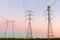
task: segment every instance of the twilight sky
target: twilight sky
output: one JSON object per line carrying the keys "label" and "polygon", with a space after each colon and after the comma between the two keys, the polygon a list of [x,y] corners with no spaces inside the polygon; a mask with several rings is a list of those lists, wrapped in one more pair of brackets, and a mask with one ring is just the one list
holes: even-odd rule
{"label": "twilight sky", "polygon": [[[28,0],[28,3],[27,0],[0,0],[0,16],[1,16],[7,19],[8,20],[12,21],[13,19],[14,21],[14,25],[15,23],[14,29],[15,37],[17,38],[21,37],[25,37],[26,36],[27,28],[27,22],[25,26],[25,15],[26,15],[25,11],[29,10],[28,9],[33,11],[33,13],[31,13],[35,16],[33,16],[32,27],[33,37],[40,37],[38,38],[42,37],[45,38],[43,37],[47,37],[47,12],[46,14],[47,11],[45,10],[47,10],[47,6],[50,5],[51,6],[51,10],[54,12],[51,12],[52,16],[52,24],[55,38],[56,37],[60,37],[60,31],[59,33],[60,29],[60,10],[59,12],[60,8],[60,4],[59,6],[60,2],[60,0],[56,0],[58,1],[54,0]],[[6,20],[0,17],[0,37],[4,37],[5,32],[6,28]],[[12,26],[10,21],[7,31],[8,29],[6,37],[12,37]],[[56,1],[56,3],[54,2]],[[46,11],[45,13],[44,11],[45,11]],[[45,15],[46,15],[46,16],[45,17]]]}

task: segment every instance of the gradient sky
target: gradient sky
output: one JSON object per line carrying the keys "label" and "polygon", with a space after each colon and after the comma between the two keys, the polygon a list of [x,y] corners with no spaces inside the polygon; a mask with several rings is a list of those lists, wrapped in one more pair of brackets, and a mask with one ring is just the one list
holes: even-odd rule
{"label": "gradient sky", "polygon": [[[45,14],[48,14],[43,12],[46,11],[47,13],[46,9],[47,11],[47,6],[50,5],[51,6],[51,10],[54,11],[50,13],[53,14],[52,17],[53,18],[52,21],[53,29],[55,37],[60,37],[60,31],[59,33],[60,29],[60,7],[59,3],[60,5],[60,0],[56,0],[58,1],[55,0],[28,0],[28,3],[27,0],[0,0],[0,16],[1,16],[7,19],[8,20],[12,21],[13,19],[15,23],[15,29],[14,27],[15,31],[14,29],[15,35],[16,38],[23,37],[27,36],[26,35],[27,29],[27,25],[25,25],[25,15],[26,15],[25,11],[29,10],[28,9],[33,11],[33,13],[31,13],[35,16],[33,16],[32,27],[33,37],[40,37],[38,38],[42,37],[43,37],[43,38],[47,36],[47,15]],[[0,17],[0,37],[4,37],[5,29],[6,31],[6,20]],[[8,37],[12,37],[12,30],[11,21],[9,24],[8,31],[6,36]],[[56,1],[55,5],[54,3]],[[53,6],[52,7],[52,5],[53,5]],[[45,15],[46,15],[46,16],[45,17]],[[54,19],[54,20],[53,21],[53,19]],[[26,24],[27,24],[27,23],[26,22]]]}

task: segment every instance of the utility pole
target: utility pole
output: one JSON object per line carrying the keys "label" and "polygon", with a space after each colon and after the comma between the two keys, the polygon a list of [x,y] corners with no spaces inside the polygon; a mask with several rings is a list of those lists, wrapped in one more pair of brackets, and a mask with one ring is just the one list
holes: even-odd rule
{"label": "utility pole", "polygon": [[47,9],[48,13],[48,39],[51,38],[53,38],[54,34],[53,36],[53,31],[51,19],[51,13],[50,12],[51,10],[49,5]]}
{"label": "utility pole", "polygon": [[28,28],[26,37],[28,38],[32,38],[32,28],[31,24],[32,18],[30,18],[34,15],[30,14],[33,12],[31,10],[27,10],[29,11],[25,11],[29,14],[27,15],[26,15],[28,22]]}

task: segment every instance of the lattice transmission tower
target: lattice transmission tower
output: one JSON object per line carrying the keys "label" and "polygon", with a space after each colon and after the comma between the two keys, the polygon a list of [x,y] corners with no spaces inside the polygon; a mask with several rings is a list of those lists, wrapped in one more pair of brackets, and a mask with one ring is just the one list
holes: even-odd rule
{"label": "lattice transmission tower", "polygon": [[48,15],[48,34],[47,35],[49,40],[49,38],[53,38],[54,34],[53,35],[53,30],[51,18],[52,13],[51,15],[51,9],[49,5],[47,9]]}
{"label": "lattice transmission tower", "polygon": [[11,23],[12,23],[12,27],[13,37],[14,39],[14,29],[15,25],[13,20]]}
{"label": "lattice transmission tower", "polygon": [[8,27],[10,27],[9,24],[13,25],[12,26],[12,38],[14,38],[14,21],[11,21],[7,20],[6,28],[4,38],[6,38],[8,30]]}
{"label": "lattice transmission tower", "polygon": [[32,18],[33,14],[32,16],[32,12],[33,11],[29,10],[25,12],[29,14],[25,15],[26,17],[27,22],[28,20],[28,28],[26,38],[32,38],[33,37],[32,34],[32,25],[31,24]]}

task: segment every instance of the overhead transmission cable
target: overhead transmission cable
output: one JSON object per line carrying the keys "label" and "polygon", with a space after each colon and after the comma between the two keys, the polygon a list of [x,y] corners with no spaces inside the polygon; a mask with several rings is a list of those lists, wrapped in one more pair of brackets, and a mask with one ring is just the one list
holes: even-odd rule
{"label": "overhead transmission cable", "polygon": [[42,4],[41,2],[42,5],[39,10],[38,12],[39,14],[44,7],[44,4],[48,4],[47,3],[48,0],[47,0]]}
{"label": "overhead transmission cable", "polygon": [[54,4],[49,5],[53,7],[58,1],[59,0],[56,0],[52,3]]}
{"label": "overhead transmission cable", "polygon": [[26,0],[23,0],[23,4],[22,2],[23,5],[24,11],[26,7],[28,9],[29,8],[29,4],[28,0],[24,1]]}
{"label": "overhead transmission cable", "polygon": [[29,8],[29,4],[28,0],[27,1],[27,10]]}
{"label": "overhead transmission cable", "polygon": [[[58,1],[59,0],[56,0],[49,6],[53,7]],[[54,10],[54,9],[53,8],[53,10]],[[53,11],[52,10],[52,12],[53,12]],[[54,18],[54,15],[53,16]]]}

